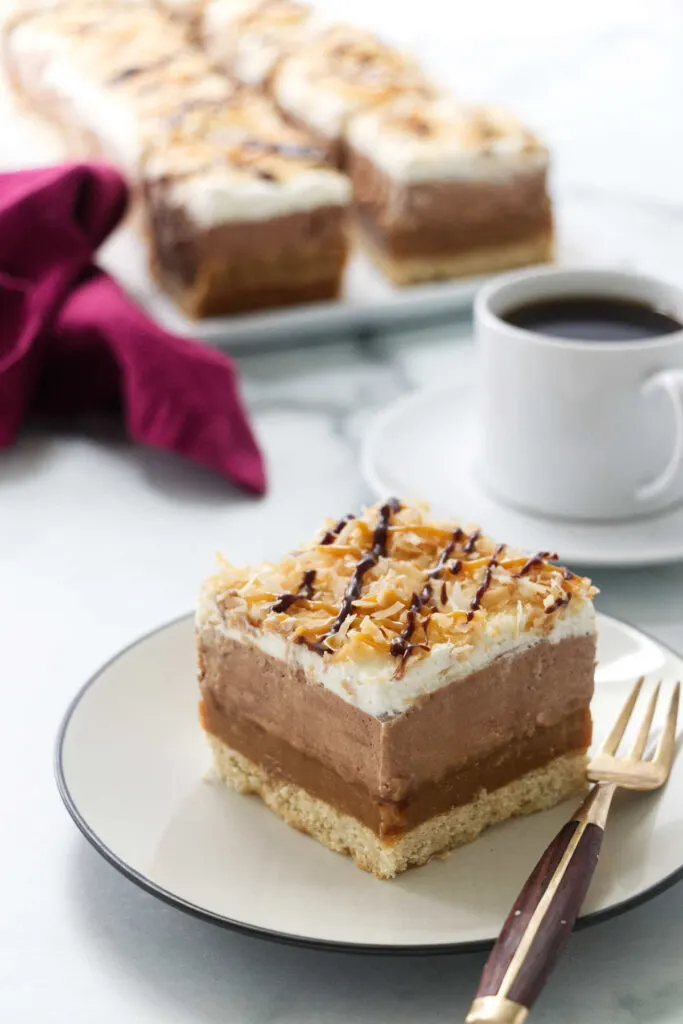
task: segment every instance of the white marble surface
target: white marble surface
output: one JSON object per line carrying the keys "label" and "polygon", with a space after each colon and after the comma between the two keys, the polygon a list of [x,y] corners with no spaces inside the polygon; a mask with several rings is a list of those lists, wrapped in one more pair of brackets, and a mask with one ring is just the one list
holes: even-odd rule
{"label": "white marble surface", "polygon": [[[462,1020],[482,964],[482,956],[415,960],[361,959],[280,947],[230,934],[183,916],[136,889],[90,851],[62,809],[51,777],[52,742],[60,716],[72,694],[98,665],[132,638],[189,608],[216,546],[238,559],[276,554],[310,532],[323,514],[355,507],[365,496],[358,472],[358,441],[370,411],[407,389],[468,372],[469,350],[455,329],[394,339],[375,338],[241,359],[244,389],[270,465],[270,494],[260,502],[233,493],[224,483],[169,456],[132,449],[99,427],[48,434],[34,429],[0,459],[0,670],[4,712],[0,720],[3,897],[0,918],[0,1020],[13,1024],[118,1024],[122,1021],[155,1024],[302,1024],[436,1022]],[[512,102],[550,136],[558,152],[558,188],[602,195],[606,219],[611,203],[632,200],[621,232],[642,266],[683,281],[678,241],[683,212],[683,148],[677,109],[683,90],[683,14],[676,0],[577,2],[567,5],[481,0],[447,16],[438,0],[424,0],[403,16],[388,2],[337,1],[345,15],[369,18],[416,44],[468,91]],[[683,1019],[683,886],[678,886],[637,911],[574,936],[568,954],[539,1005],[535,1019],[542,1021],[674,1022]],[[598,574],[601,609],[631,620],[683,651],[683,566]],[[654,234],[650,214],[652,206],[665,212]]]}

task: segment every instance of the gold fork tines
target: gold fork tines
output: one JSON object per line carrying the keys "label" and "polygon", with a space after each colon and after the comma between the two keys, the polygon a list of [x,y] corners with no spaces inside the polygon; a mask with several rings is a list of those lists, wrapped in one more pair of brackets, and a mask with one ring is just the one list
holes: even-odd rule
{"label": "gold fork tines", "polygon": [[633,714],[634,709],[643,686],[643,676],[634,685],[614,726],[600,751],[592,760],[588,769],[588,779],[593,782],[609,782],[628,789],[645,790],[656,789],[663,785],[669,775],[675,754],[675,738],[680,699],[680,682],[676,683],[668,708],[662,733],[652,759],[643,758],[650,734],[661,687],[661,680],[655,687],[633,746],[627,757],[617,757],[617,752]]}
{"label": "gold fork tines", "polygon": [[545,851],[521,892],[505,923],[484,970],[477,994],[467,1018],[467,1024],[522,1024],[562,950],[579,912],[598,861],[601,843],[613,796],[619,787],[637,790],[654,790],[663,786],[670,774],[676,750],[676,728],[680,697],[680,683],[676,683],[666,714],[664,726],[653,756],[645,758],[662,684],[656,683],[628,756],[617,756],[645,682],[642,676],[635,684],[602,748],[589,765],[588,777],[595,784],[586,799]]}

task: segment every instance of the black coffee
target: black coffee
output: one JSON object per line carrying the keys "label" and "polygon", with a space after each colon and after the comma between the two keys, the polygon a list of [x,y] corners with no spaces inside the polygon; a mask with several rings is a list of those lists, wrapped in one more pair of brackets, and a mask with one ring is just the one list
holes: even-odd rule
{"label": "black coffee", "polygon": [[577,296],[532,302],[518,307],[503,315],[502,319],[511,325],[558,338],[586,341],[615,342],[632,341],[666,335],[683,329],[683,324],[673,317],[650,306],[640,303],[606,297]]}

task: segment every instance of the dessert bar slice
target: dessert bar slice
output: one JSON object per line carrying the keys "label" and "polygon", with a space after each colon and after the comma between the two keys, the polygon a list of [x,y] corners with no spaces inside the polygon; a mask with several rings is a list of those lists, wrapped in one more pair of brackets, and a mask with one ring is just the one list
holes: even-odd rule
{"label": "dessert bar slice", "polygon": [[241,793],[257,793],[278,816],[379,877],[389,877],[471,840],[492,823],[549,807],[586,787],[585,752],[590,742],[595,645],[594,590],[589,581],[555,565],[548,551],[528,557],[455,522],[433,519],[426,508],[390,500],[357,516],[327,522],[312,541],[278,563],[236,569],[225,561],[203,587],[196,620],[202,719],[220,778]]}
{"label": "dessert bar slice", "polygon": [[437,89],[409,56],[385,44],[370,33],[339,24],[321,31],[303,47],[284,59],[273,77],[272,94],[281,111],[295,124],[310,131],[320,144],[326,147],[333,162],[342,167],[346,161],[346,132],[351,119],[358,113],[370,110],[403,95],[422,97],[436,95]]}
{"label": "dessert bar slice", "polygon": [[72,156],[103,156],[118,164],[129,176],[137,176],[146,139],[164,128],[165,117],[175,115],[186,103],[221,102],[235,91],[222,75],[212,73],[204,55],[188,46],[184,34],[152,7],[131,2],[118,4],[108,0],[62,0],[58,3],[21,7],[3,26],[3,65],[16,92],[44,119],[60,131]]}
{"label": "dessert bar slice", "polygon": [[148,148],[142,169],[150,229],[154,275],[191,316],[212,315],[329,299],[338,295],[348,250],[347,213],[350,200],[350,181],[325,164],[323,153],[304,135],[284,124],[261,95],[244,90],[214,109],[204,107],[185,112],[181,130],[166,134]]}
{"label": "dessert bar slice", "polygon": [[395,283],[402,284],[454,276],[478,274],[551,259],[553,249],[552,211],[546,187],[548,152],[535,136],[512,116],[494,108],[463,106],[443,97],[430,100],[405,98],[355,118],[349,126],[347,167],[353,182],[359,234],[364,247]]}
{"label": "dessert bar slice", "polygon": [[350,197],[349,181],[324,164],[324,157],[307,137],[287,124],[263,95],[240,87],[212,69],[207,57],[187,44],[183,31],[153,8],[135,4],[113,4],[107,0],[63,0],[57,6],[22,10],[7,28],[4,37],[5,61],[17,91],[41,114],[60,129],[72,154],[102,155],[118,164],[131,180],[148,240],[152,272],[189,315],[199,317],[329,298],[338,293],[347,252],[345,216]]}
{"label": "dessert bar slice", "polygon": [[309,6],[296,0],[208,0],[203,16],[202,41],[206,51],[217,66],[241,83],[265,89],[269,87],[274,73],[282,60],[312,38],[316,30],[320,28],[322,20],[314,15]]}

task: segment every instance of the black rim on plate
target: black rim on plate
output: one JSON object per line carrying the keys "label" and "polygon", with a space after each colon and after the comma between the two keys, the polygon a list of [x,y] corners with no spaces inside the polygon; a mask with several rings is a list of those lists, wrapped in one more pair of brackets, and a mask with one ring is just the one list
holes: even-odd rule
{"label": "black rim on plate", "polygon": [[[119,651],[99,668],[78,691],[66,710],[58,731],[55,748],[54,767],[58,790],[67,810],[80,831],[100,855],[123,875],[142,889],[165,903],[194,917],[224,928],[277,943],[333,952],[384,955],[423,956],[488,951],[496,938],[462,942],[454,942],[429,945],[402,945],[357,943],[320,939],[273,930],[235,920],[192,903],[163,888],[121,859],[91,828],[79,810],[70,792],[64,771],[63,760],[64,747],[70,721],[85,694],[101,677],[111,665],[144,641],[192,617],[191,613],[178,617],[145,633]],[[683,878],[683,865],[651,887],[607,908],[579,917],[574,930],[579,930],[610,919],[630,910],[658,896]],[[654,638],[640,628],[610,616],[604,616],[634,629],[677,658],[682,658],[672,647]]]}

